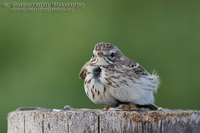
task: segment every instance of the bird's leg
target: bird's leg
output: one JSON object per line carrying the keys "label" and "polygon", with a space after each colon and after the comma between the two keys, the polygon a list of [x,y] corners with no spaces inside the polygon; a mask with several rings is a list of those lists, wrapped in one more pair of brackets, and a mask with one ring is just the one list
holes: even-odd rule
{"label": "bird's leg", "polygon": [[108,111],[110,107],[111,106],[106,106],[106,108],[105,106],[103,110]]}

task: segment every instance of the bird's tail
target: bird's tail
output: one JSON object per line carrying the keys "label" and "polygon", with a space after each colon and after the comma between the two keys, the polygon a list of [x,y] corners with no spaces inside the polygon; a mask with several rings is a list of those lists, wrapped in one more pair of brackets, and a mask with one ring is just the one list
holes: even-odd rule
{"label": "bird's tail", "polygon": [[154,90],[152,91],[157,92],[157,90],[160,84],[160,81],[159,76],[155,70],[154,70],[150,76],[149,77],[152,81],[153,86],[154,84]]}

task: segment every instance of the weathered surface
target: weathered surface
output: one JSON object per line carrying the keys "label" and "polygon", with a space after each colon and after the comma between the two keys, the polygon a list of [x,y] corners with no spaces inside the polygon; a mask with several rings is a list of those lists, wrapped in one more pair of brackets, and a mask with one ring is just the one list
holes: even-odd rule
{"label": "weathered surface", "polygon": [[123,111],[115,110],[107,111],[99,110],[83,109],[75,110],[77,109],[59,110],[50,110],[38,108],[29,108],[25,109],[19,109],[8,114],[8,133],[91,133],[89,132],[96,133],[200,133],[200,111],[186,110],[173,110],[151,111]]}

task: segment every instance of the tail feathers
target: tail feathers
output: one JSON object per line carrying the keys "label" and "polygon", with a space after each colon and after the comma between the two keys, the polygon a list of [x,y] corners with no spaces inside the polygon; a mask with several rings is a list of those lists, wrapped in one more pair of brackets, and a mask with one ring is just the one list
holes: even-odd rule
{"label": "tail feathers", "polygon": [[157,92],[158,86],[159,88],[160,82],[159,75],[154,71],[156,70],[154,70],[151,75],[150,78],[152,79],[152,83],[153,83],[155,87],[154,88],[154,92]]}
{"label": "tail feathers", "polygon": [[154,104],[142,105],[136,104],[136,107],[139,108],[149,108],[151,110],[158,110],[159,108]]}
{"label": "tail feathers", "polygon": [[147,88],[145,89],[150,89],[154,92],[156,92],[160,84],[159,76],[157,75],[155,71],[151,74],[149,73],[143,77],[145,78],[141,79],[143,80],[141,81],[147,85]]}

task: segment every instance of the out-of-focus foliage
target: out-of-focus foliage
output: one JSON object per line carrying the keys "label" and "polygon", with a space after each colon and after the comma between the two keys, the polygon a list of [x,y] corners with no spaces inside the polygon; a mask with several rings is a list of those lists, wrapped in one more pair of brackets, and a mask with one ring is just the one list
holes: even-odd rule
{"label": "out-of-focus foliage", "polygon": [[[119,1],[111,0],[107,1],[83,0],[79,0],[63,1],[59,0],[55,2],[66,3],[73,2],[86,3],[85,7],[81,9],[75,7],[73,12],[69,13],[31,13],[25,12],[21,13],[13,12],[9,12],[7,8],[0,7],[0,104],[1,108],[0,113],[0,118],[1,132],[6,132],[6,117],[7,113],[20,107],[33,107],[37,106],[47,108],[63,108],[66,104],[76,108],[103,108],[103,106],[97,105],[91,102],[85,94],[82,80],[78,79],[79,72],[84,63],[91,58],[94,45],[99,42],[109,42],[118,46],[125,55],[141,64],[149,73],[155,69],[160,76],[162,84],[155,95],[157,105],[164,108],[179,109],[200,109],[199,99],[200,89],[200,69],[200,1],[188,1],[184,0],[180,1],[132,1],[124,0]],[[22,0],[19,2],[41,2],[39,1],[28,1]],[[5,2],[13,2],[9,0]]]}

